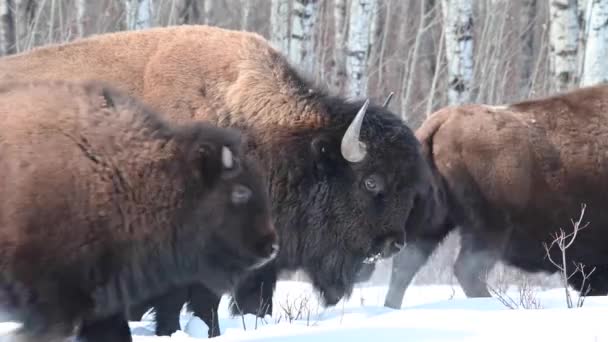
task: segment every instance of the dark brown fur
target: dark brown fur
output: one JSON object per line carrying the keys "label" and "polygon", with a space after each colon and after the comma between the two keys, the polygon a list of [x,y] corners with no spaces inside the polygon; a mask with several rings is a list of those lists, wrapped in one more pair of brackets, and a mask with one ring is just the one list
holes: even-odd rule
{"label": "dark brown fur", "polygon": [[[130,332],[122,314],[126,307],[177,286],[200,280],[218,295],[230,289],[241,274],[267,260],[270,255],[267,246],[276,242],[265,184],[255,166],[241,156],[238,132],[200,123],[172,126],[136,101],[105,86],[89,82],[82,84],[55,81],[11,84],[0,86],[0,243],[0,308],[25,324],[20,338],[29,341],[45,341],[64,338],[75,332],[87,341],[103,340],[130,341]],[[232,150],[238,166],[232,170],[223,168],[220,156],[222,145]],[[235,187],[249,188],[252,194],[246,202],[234,202]]]}
{"label": "dark brown fur", "polygon": [[[589,221],[589,226],[579,233],[575,243],[567,250],[568,268],[573,267],[573,262],[584,263],[587,271],[597,267],[589,281],[591,294],[608,294],[608,231],[604,230],[608,222],[608,212],[605,208],[608,186],[608,84],[576,90],[544,98],[526,101],[502,107],[479,105],[467,105],[445,108],[432,115],[416,132],[425,153],[434,166],[438,182],[442,182],[449,199],[449,215],[436,225],[444,227],[437,230],[446,233],[457,226],[461,226],[462,246],[455,265],[456,275],[467,296],[490,296],[483,281],[484,274],[499,260],[527,271],[557,271],[546,258],[543,243],[550,244],[553,235],[562,228],[569,234],[573,229],[571,221],[579,218],[582,204],[587,205],[583,224]],[[445,234],[439,234],[433,237],[414,240],[396,259],[390,288],[385,305],[399,308],[406,286]],[[569,280],[574,289],[580,290],[582,279],[579,273]],[[552,258],[560,261],[559,248],[553,247]]]}

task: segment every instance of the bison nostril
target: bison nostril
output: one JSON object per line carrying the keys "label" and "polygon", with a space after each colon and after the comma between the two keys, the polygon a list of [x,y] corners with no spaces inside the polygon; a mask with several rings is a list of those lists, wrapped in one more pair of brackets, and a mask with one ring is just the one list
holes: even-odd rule
{"label": "bison nostril", "polygon": [[255,251],[258,256],[265,258],[274,257],[278,253],[279,247],[273,235],[269,236],[271,237],[267,236],[259,240],[255,245]]}

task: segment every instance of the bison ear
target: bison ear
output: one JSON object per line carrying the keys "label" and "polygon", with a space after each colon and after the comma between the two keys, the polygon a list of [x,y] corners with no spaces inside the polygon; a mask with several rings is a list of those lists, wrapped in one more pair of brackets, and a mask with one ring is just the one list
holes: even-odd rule
{"label": "bison ear", "polygon": [[198,147],[196,154],[197,154],[197,164],[201,169],[204,178],[210,181],[215,181],[219,178],[228,179],[235,177],[240,173],[242,168],[240,160],[234,151],[234,147],[224,145],[220,146],[208,143],[201,143]]}
{"label": "bison ear", "polygon": [[318,136],[313,139],[311,143],[312,154],[314,158],[313,162],[315,169],[319,176],[325,175],[335,169],[336,163],[339,159],[339,151],[337,148],[337,144],[332,142],[328,137],[324,136]]}
{"label": "bison ear", "polygon": [[215,144],[205,142],[201,142],[194,146],[191,155],[192,166],[199,170],[205,183],[211,184],[217,181],[221,175],[222,169],[221,148]]}

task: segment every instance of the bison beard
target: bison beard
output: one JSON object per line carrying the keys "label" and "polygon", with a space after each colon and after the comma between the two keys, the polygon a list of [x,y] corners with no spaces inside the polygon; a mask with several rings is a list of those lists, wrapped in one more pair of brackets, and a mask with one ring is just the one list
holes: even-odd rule
{"label": "bison beard", "polygon": [[0,180],[0,285],[0,310],[23,325],[14,336],[20,341],[62,341],[76,334],[81,341],[132,341],[124,312],[125,307],[165,292],[172,287],[201,282],[217,296],[232,288],[241,274],[272,260],[276,254],[277,237],[271,221],[269,201],[263,179],[255,164],[241,156],[239,136],[236,131],[199,123],[171,126],[136,101],[97,83],[40,82],[4,84],[0,90],[0,169],[5,177]]}
{"label": "bison beard", "polygon": [[196,25],[185,25],[100,35],[65,44],[40,48],[0,60],[0,76],[4,79],[98,79],[108,82],[141,99],[173,120],[183,122],[193,119],[209,120],[221,126],[241,129],[248,138],[246,152],[262,164],[272,203],[272,213],[280,238],[280,251],[276,261],[251,274],[234,290],[236,302],[242,312],[257,313],[269,310],[278,272],[301,269],[309,273],[317,289],[323,293],[325,304],[331,305],[350,293],[364,260],[389,256],[404,245],[404,226],[415,198],[427,198],[429,186],[429,166],[422,156],[419,143],[412,132],[397,115],[380,106],[333,96],[305,79],[263,38],[256,34]]}
{"label": "bison beard", "polygon": [[[608,294],[608,235],[605,228],[608,224],[605,196],[608,191],[608,104],[608,85],[582,88],[543,98],[529,100],[504,106],[467,105],[444,108],[430,116],[416,132],[433,167],[435,176],[449,197],[447,214],[432,224],[424,236],[406,226],[406,235],[412,239],[395,259],[385,306],[396,308],[401,307],[404,293],[412,279],[447,233],[458,226],[461,234],[461,246],[453,271],[468,297],[490,297],[484,278],[498,261],[528,272],[556,273],[556,268],[547,257],[543,242],[549,246],[561,227],[568,235],[574,230],[570,220],[578,220],[582,204],[587,205],[582,225],[590,224],[577,234],[576,240],[566,252],[566,262],[569,275],[573,264],[582,262],[587,272],[596,267],[587,281],[590,289],[581,288],[582,277],[579,271],[567,280],[576,291],[589,291],[590,296]],[[552,260],[561,260],[560,250],[555,246],[551,251]]]}

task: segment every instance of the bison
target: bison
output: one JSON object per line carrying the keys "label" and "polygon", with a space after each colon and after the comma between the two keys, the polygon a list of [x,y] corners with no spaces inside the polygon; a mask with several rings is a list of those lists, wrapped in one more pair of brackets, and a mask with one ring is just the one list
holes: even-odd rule
{"label": "bison", "polygon": [[[579,271],[569,279],[570,286],[593,295],[608,294],[608,233],[602,229],[608,224],[605,198],[608,186],[608,85],[599,85],[498,107],[485,105],[463,105],[444,108],[429,117],[416,132],[426,156],[431,163],[438,184],[443,184],[443,191],[447,196],[447,214],[427,231],[438,234],[416,237],[408,231],[408,244],[394,259],[389,291],[385,300],[385,307],[400,308],[407,285],[447,232],[458,226],[461,234],[461,249],[454,266],[455,275],[468,297],[490,297],[483,277],[497,261],[531,272],[557,272],[551,261],[561,261],[560,248],[551,245],[560,227],[568,234],[573,234],[571,220],[578,221],[584,204],[586,212],[581,224],[588,226],[577,234],[576,239],[566,252],[568,273],[574,272],[574,263],[583,263],[587,273],[596,268],[587,281],[589,288],[582,288],[583,276]],[[548,259],[545,246],[550,250]]]}
{"label": "bison", "polygon": [[11,315],[11,319],[23,322],[23,328],[16,333],[18,341],[58,341],[75,334],[85,341],[131,341],[130,330],[124,315],[125,308],[174,287],[197,282],[219,295],[232,288],[242,273],[269,262],[276,255],[277,235],[272,223],[267,187],[256,164],[242,157],[240,136],[237,131],[194,122],[180,125],[170,124],[144,105],[112,88],[96,82],[35,81],[3,84],[0,90],[0,199],[0,308]]}
{"label": "bison", "polygon": [[315,288],[321,292],[324,305],[334,305],[345,296],[349,296],[364,261],[394,255],[404,244],[404,226],[407,222],[432,217],[436,193],[431,171],[421,152],[419,143],[413,133],[398,116],[381,106],[361,100],[348,100],[332,94],[308,80],[262,37],[256,34],[199,25],[182,25],[99,35],[63,44],[47,46],[0,59],[0,78],[5,79],[100,79],[116,86],[143,101],[176,122],[198,119],[210,121],[220,126],[239,128],[248,137],[244,149],[261,164],[268,184],[275,227],[279,233],[280,246],[277,258],[248,275],[234,291],[232,313],[272,313],[272,296],[279,272],[301,269],[308,273]]}

